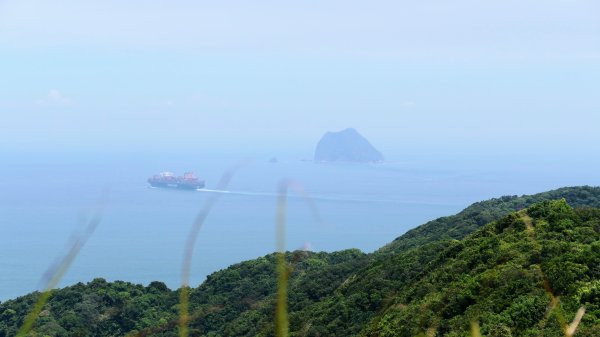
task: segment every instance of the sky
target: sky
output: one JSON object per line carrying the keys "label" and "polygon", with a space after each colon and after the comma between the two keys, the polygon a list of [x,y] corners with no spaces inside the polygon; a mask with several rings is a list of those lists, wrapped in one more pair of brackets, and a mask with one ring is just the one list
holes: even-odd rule
{"label": "sky", "polygon": [[312,151],[321,134],[353,126],[385,154],[430,149],[441,151],[510,151],[551,153],[558,150],[600,154],[600,94],[600,2],[595,0],[413,1],[321,1],[235,1],[166,1],[0,0],[0,151],[67,151],[71,150],[142,151],[175,148],[194,148],[203,151]]}

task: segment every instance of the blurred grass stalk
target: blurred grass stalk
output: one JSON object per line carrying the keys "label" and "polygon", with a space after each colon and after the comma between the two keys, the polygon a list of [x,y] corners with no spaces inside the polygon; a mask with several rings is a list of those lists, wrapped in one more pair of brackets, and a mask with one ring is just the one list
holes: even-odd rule
{"label": "blurred grass stalk", "polygon": [[[189,323],[190,319],[189,310],[189,303],[190,289],[189,282],[194,249],[199,232],[208,215],[220,197],[221,193],[210,194],[203,207],[197,215],[193,223],[189,234],[188,234],[183,258],[182,273],[182,280],[180,292],[179,337],[187,337],[189,334]],[[243,161],[224,173],[218,183],[216,189],[220,191],[224,190],[229,184],[234,174],[238,169],[247,164],[248,161]]]}
{"label": "blurred grass stalk", "polygon": [[285,256],[285,233],[287,206],[287,197],[289,181],[284,180],[279,183],[276,219],[276,235],[277,257],[277,270],[278,274],[275,326],[276,337],[287,337],[288,333],[289,325],[287,304],[288,282],[289,272]]}
{"label": "blurred grass stalk", "polygon": [[[291,268],[285,257],[286,220],[287,214],[287,207],[288,191],[291,187],[305,200],[316,222],[323,224],[320,215],[316,206],[300,184],[288,179],[284,179],[279,182],[276,217],[276,237],[277,259],[277,275],[278,273],[275,321],[275,335],[278,337],[287,337],[289,333],[288,301],[288,287]],[[293,258],[291,264],[296,263]]]}
{"label": "blurred grass stalk", "polygon": [[16,337],[24,337],[28,335],[44,306],[52,295],[52,291],[59,283],[68,270],[82,248],[98,226],[102,219],[103,212],[108,196],[108,190],[106,190],[102,197],[96,212],[90,219],[86,226],[84,231],[81,235],[77,236],[65,256],[56,264],[49,268],[44,277],[46,285],[35,304],[32,310],[27,316],[17,334]]}
{"label": "blurred grass stalk", "polygon": [[568,337],[572,337],[575,333],[579,324],[580,324],[582,318],[585,313],[585,307],[581,306],[578,310],[572,322],[565,330],[565,335]]}
{"label": "blurred grass stalk", "polygon": [[472,321],[471,324],[471,337],[481,337],[480,326],[478,322],[479,321]]}
{"label": "blurred grass stalk", "polygon": [[[550,300],[550,303],[543,322],[544,327],[553,312],[556,312],[557,318],[563,330],[566,337],[572,337],[575,333],[578,326],[585,312],[585,307],[580,307],[577,312],[571,324],[569,324],[561,311],[557,309],[560,303],[560,297],[556,296],[545,273],[540,269],[543,280],[543,288]],[[536,236],[535,227],[531,216],[527,212],[527,210],[523,210],[518,213],[525,224],[528,232],[533,243],[541,250],[542,246],[537,240]]]}

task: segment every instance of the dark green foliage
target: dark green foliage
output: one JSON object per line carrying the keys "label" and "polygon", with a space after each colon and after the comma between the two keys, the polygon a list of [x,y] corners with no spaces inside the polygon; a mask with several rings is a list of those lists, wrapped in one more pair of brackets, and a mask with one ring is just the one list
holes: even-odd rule
{"label": "dark green foliage", "polygon": [[[202,318],[193,322],[192,326],[205,333],[213,332],[219,335],[254,336],[271,334],[273,326],[274,295],[276,290],[276,258],[275,254],[235,265],[212,275],[199,287],[191,293],[192,311],[211,312]],[[288,254],[287,259],[293,272],[290,279],[290,310],[292,314],[307,305],[318,301],[338,287],[355,271],[365,266],[367,261],[366,255],[357,250],[347,250],[333,253],[320,253],[298,252]]]}
{"label": "dark green foliage", "polygon": [[[175,294],[159,282],[153,282],[149,287],[118,281],[110,283],[102,279],[96,279],[85,285],[81,283],[59,290],[54,290],[51,299],[44,308],[34,330],[38,332],[43,336],[108,336],[123,335],[129,331],[154,325],[161,319],[168,320],[175,318],[176,311],[168,309],[176,304],[178,299]],[[38,294],[34,293],[14,300],[5,302],[0,305],[0,312],[18,308],[17,315],[24,317],[37,298]],[[0,323],[0,330],[8,336],[14,336],[19,325],[8,325],[4,319]],[[21,305],[24,301],[28,306]]]}
{"label": "dark green foliage", "polygon": [[[525,213],[515,213],[485,227],[464,239],[462,246],[448,246],[452,253],[440,252],[441,262],[438,258],[431,261],[431,269],[412,282],[399,282],[396,287],[385,291],[394,291],[397,304],[388,307],[376,315],[363,334],[389,336],[412,336],[433,327],[440,335],[467,335],[471,320],[480,322],[483,335],[536,335],[543,330],[545,335],[562,334],[562,323],[570,323],[578,308],[583,305],[591,309],[599,304],[596,294],[599,279],[593,278],[589,268],[595,268],[598,255],[589,255],[593,245],[588,242],[600,243],[600,231],[590,232],[586,240],[577,240],[578,236],[562,235],[588,226],[590,211],[580,211],[570,208],[564,200],[535,204]],[[588,310],[584,326],[600,329],[600,316]],[[560,296],[559,306],[546,318],[552,295]],[[530,232],[523,225],[529,215],[533,217],[534,229]],[[426,247],[420,247],[399,255],[408,257],[411,253],[421,251]],[[550,286],[550,291],[545,290],[546,281]],[[429,291],[420,291],[424,284]],[[456,247],[462,249],[456,253]]]}
{"label": "dark green foliage", "polygon": [[[472,321],[479,322],[483,336],[563,336],[563,325],[571,321],[580,307],[585,305],[586,311],[575,336],[596,336],[600,328],[600,209],[572,208],[569,204],[580,206],[600,206],[600,188],[583,187],[562,189],[533,196],[499,198],[475,204],[455,216],[438,219],[411,231],[379,251],[368,255],[354,249],[331,253],[296,252],[285,254],[291,271],[289,287],[290,336],[419,336],[435,332],[436,336],[467,336]],[[121,336],[135,331],[141,336],[177,336],[178,291],[171,291],[162,282],[153,282],[147,286],[97,279],[87,284],[78,284],[55,291],[36,322],[32,336]],[[190,336],[273,336],[276,283],[276,254],[237,264],[209,276],[206,281],[190,292]],[[40,294],[34,293],[0,304],[0,336],[13,336]]]}
{"label": "dark green foliage", "polygon": [[384,255],[407,250],[433,241],[451,239],[461,239],[475,230],[486,224],[499,219],[511,213],[528,207],[536,203],[548,200],[565,199],[570,206],[577,208],[585,207],[594,208],[600,208],[600,187],[581,186],[583,187],[567,187],[533,195],[513,196],[506,196],[476,203],[457,214],[453,216],[443,217],[414,228],[379,250],[375,255]]}
{"label": "dark green foliage", "polygon": [[[110,283],[102,279],[96,279],[86,284],[80,284],[54,291],[33,330],[48,336],[119,336],[138,331],[154,336],[176,336],[177,309],[179,297],[178,292],[169,290],[162,282],[152,282],[147,287],[119,281]],[[244,262],[210,275],[202,285],[191,291],[191,309],[194,319],[191,324],[191,336],[210,335],[218,336],[229,335],[242,336],[269,335],[273,328],[273,296],[276,290],[275,267],[275,254]],[[304,307],[305,303],[314,303],[329,294],[347,279],[351,273],[366,266],[367,256],[356,249],[330,253],[297,252],[288,254],[287,258],[293,271],[290,283],[290,293],[291,310]],[[23,297],[0,304],[0,336],[14,336],[24,317],[36,301],[38,294],[34,293]]]}

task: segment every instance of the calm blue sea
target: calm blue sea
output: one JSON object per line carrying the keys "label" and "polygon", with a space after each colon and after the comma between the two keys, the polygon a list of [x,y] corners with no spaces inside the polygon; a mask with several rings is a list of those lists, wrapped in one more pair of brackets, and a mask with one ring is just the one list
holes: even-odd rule
{"label": "calm blue sea", "polygon": [[[76,258],[60,285],[89,281],[96,277],[147,284],[158,279],[173,288],[179,286],[184,244],[194,218],[209,196],[217,193],[221,196],[200,232],[193,259],[191,285],[197,285],[209,274],[234,263],[264,255],[275,250],[275,221],[277,184],[282,179],[292,179],[302,186],[317,211],[318,217],[305,198],[292,190],[289,198],[286,248],[293,249],[307,247],[315,251],[331,251],[354,247],[370,253],[410,229],[436,217],[454,214],[473,202],[507,194],[535,193],[566,185],[599,185],[598,165],[584,162],[564,164],[560,161],[545,161],[486,160],[478,158],[455,160],[408,158],[375,165],[316,164],[298,157],[282,158],[275,164],[268,163],[268,157],[253,159],[236,172],[229,186],[221,191],[214,191],[221,174],[245,158],[220,155],[110,155],[94,154],[4,154],[0,171],[0,300],[13,298],[37,289],[46,270],[65,253],[70,244],[84,228],[85,219],[93,215],[105,189],[110,192],[101,223]],[[179,174],[191,169],[207,181],[207,191],[181,191],[149,188],[145,181],[149,175],[168,169]]]}

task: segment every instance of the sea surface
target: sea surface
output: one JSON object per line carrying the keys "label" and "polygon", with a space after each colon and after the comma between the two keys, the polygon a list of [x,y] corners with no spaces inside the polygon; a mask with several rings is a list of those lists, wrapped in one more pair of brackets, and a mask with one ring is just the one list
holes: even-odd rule
{"label": "sea surface", "polygon": [[[191,285],[196,287],[209,274],[241,261],[272,253],[275,249],[275,222],[278,186],[282,180],[293,181],[289,190],[287,211],[286,248],[326,251],[354,248],[372,252],[412,228],[435,218],[454,214],[474,202],[504,195],[529,194],[569,185],[600,185],[597,162],[565,160],[533,160],[465,158],[449,160],[413,156],[378,164],[320,164],[292,156],[269,164],[269,156],[249,158],[238,156],[196,154],[167,155],[139,154],[13,154],[4,154],[0,171],[0,301],[14,298],[43,287],[49,270],[65,255],[74,242],[81,239],[87,222],[100,211],[100,224],[84,244],[61,282],[60,286],[89,281],[97,277],[146,284],[155,280],[164,281],[171,289],[180,286],[184,246],[194,220],[209,198],[219,196],[200,231],[192,260]],[[197,192],[150,188],[146,182],[147,177],[165,169],[180,174],[191,169],[206,181],[206,189]],[[234,172],[229,186],[218,188],[218,181],[225,172]]]}

